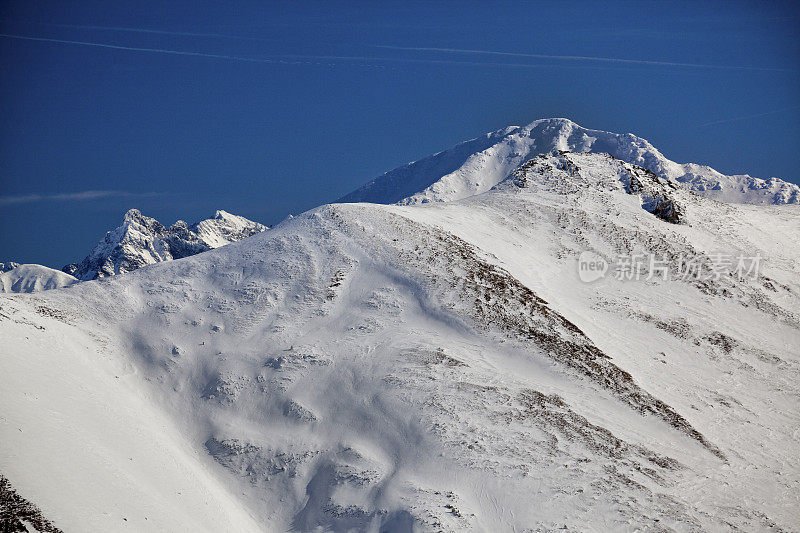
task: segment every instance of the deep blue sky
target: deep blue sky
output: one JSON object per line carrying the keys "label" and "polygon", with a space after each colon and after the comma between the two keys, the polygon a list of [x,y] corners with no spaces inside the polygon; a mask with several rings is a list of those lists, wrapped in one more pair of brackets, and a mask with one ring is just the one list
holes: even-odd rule
{"label": "deep blue sky", "polygon": [[[7,1],[0,4],[0,34],[117,46],[123,48],[0,37],[0,259],[40,263],[55,267],[80,258],[133,206],[165,223],[206,218],[219,207],[268,224],[335,199],[381,173],[490,130],[552,116],[567,117],[586,127],[639,134],[675,161],[706,163],[725,173],[743,173],[800,182],[800,16],[793,3],[614,3],[379,3],[171,2]],[[492,54],[486,52],[644,60],[648,63]],[[117,191],[99,199],[85,191]],[[476,52],[433,51],[421,48],[472,50]]]}

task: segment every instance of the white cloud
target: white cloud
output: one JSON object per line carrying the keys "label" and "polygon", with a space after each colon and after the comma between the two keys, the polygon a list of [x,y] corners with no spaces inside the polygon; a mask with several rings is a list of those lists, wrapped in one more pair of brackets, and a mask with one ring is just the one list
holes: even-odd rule
{"label": "white cloud", "polygon": [[136,193],[121,191],[88,190],[70,193],[50,194],[32,194],[5,196],[0,196],[0,205],[6,205],[30,203],[46,201],[86,201],[99,199],[116,197],[121,198],[145,198],[158,196],[162,193]]}

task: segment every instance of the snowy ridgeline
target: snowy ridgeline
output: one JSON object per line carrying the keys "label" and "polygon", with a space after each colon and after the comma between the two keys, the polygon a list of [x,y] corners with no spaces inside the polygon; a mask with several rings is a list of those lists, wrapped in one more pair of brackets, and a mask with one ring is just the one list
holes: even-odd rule
{"label": "snowy ridgeline", "polygon": [[[726,204],[694,194],[656,169],[615,155],[555,152],[497,170],[477,194],[452,201],[402,205],[349,204],[322,206],[249,238],[201,254],[54,291],[0,297],[0,403],[0,470],[18,493],[63,531],[488,531],[741,531],[794,530],[798,524],[800,355],[800,212],[797,207]],[[598,265],[613,265],[618,257],[659,258],[618,274],[610,267],[588,283],[577,260],[588,253]],[[720,256],[761,258],[758,271],[719,270]]]}
{"label": "snowy ridgeline", "polygon": [[500,182],[526,161],[537,155],[562,151],[601,153],[607,153],[626,162],[646,168],[661,177],[673,180],[688,189],[710,198],[729,203],[774,204],[800,204],[800,187],[777,178],[762,179],[744,175],[726,176],[707,166],[695,164],[679,164],[669,160],[648,141],[632,134],[620,134],[584,128],[567,119],[540,119],[524,127],[512,126],[460,144],[452,148],[386,173],[355,191],[341,198],[339,202],[361,202],[414,204],[428,202],[456,200],[487,191]]}
{"label": "snowy ridgeline", "polygon": [[[388,172],[342,198],[339,202],[364,202],[411,205],[420,203],[452,201],[483,193],[498,185],[538,156],[566,152],[606,153],[627,163],[636,165],[673,184],[721,202],[755,204],[800,204],[800,187],[776,178],[766,180],[745,175],[726,176],[707,166],[695,164],[679,164],[667,159],[650,142],[631,134],[618,134],[584,128],[566,119],[541,119],[523,127],[508,127],[462,143],[452,148]],[[125,216],[122,225],[108,233],[82,261],[64,266],[62,271],[82,281],[102,278],[132,271],[143,266],[190,256],[240,240],[265,230],[267,226],[218,210],[213,218],[189,225],[180,220],[168,228],[132,208]],[[20,292],[13,287],[26,287],[26,292],[66,286],[68,278],[53,282],[45,267],[41,267],[44,281],[38,281],[39,273],[29,270],[24,281],[17,275],[15,284],[4,284],[0,289],[5,292]],[[0,263],[0,273],[14,268],[19,263]]]}
{"label": "snowy ridgeline", "polygon": [[0,293],[28,293],[65,287],[77,282],[78,280],[74,277],[61,271],[35,264],[26,264],[22,265],[16,264],[16,266],[4,272],[0,273]]}

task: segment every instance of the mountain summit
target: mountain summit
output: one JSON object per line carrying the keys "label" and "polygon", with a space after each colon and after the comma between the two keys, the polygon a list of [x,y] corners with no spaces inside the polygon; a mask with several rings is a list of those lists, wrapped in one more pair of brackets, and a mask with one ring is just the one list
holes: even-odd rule
{"label": "mountain summit", "polygon": [[180,220],[168,228],[155,219],[142,215],[138,209],[131,209],[124,215],[123,224],[111,231],[98,243],[89,255],[79,263],[67,265],[61,270],[81,280],[92,280],[131,271],[143,266],[173,259],[183,258],[237,241],[265,230],[267,226],[221,210],[216,211],[214,217],[190,225]]}
{"label": "mountain summit", "polygon": [[776,178],[766,180],[745,175],[724,175],[707,166],[689,163],[679,164],[668,159],[648,141],[629,133],[621,134],[584,128],[566,118],[552,118],[534,121],[526,126],[511,126],[459,144],[454,147],[388,172],[340,199],[339,202],[357,202],[414,204],[457,200],[490,190],[526,161],[539,154],[555,154],[561,151],[607,153],[628,163],[637,165],[706,197],[729,203],[774,204],[800,203],[800,187]]}

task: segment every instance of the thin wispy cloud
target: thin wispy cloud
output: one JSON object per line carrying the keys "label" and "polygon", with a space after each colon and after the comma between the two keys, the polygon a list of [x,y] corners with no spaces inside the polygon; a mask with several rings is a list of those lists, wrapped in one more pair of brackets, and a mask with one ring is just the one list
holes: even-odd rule
{"label": "thin wispy cloud", "polygon": [[588,56],[539,54],[509,52],[486,50],[464,49],[429,47],[412,47],[381,45],[377,45],[378,48],[408,51],[482,55],[544,59],[555,60],[579,61],[641,65],[698,68],[714,69],[737,70],[776,71],[795,71],[792,69],[788,69],[765,67],[720,65],[702,64],[649,60]]}
{"label": "thin wispy cloud", "polygon": [[798,105],[789,107],[766,112],[762,113],[740,116],[708,122],[703,124],[700,124],[696,127],[705,127],[715,125],[756,118],[772,115],[800,108],[800,105]]}
{"label": "thin wispy cloud", "polygon": [[0,196],[0,205],[6,205],[21,204],[50,201],[74,202],[94,200],[108,198],[150,198],[164,195],[161,193],[136,193],[124,191],[94,190],[88,190],[70,193],[52,194],[33,194],[9,196]]}

